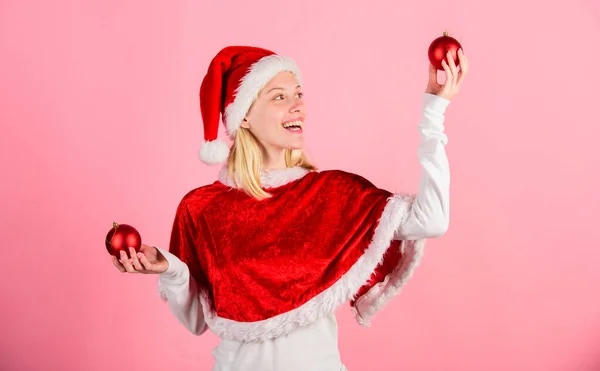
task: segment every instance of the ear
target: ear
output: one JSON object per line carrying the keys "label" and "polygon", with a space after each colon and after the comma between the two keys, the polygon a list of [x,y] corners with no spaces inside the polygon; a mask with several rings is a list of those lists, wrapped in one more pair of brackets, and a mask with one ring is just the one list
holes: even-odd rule
{"label": "ear", "polygon": [[241,124],[239,125],[244,128],[249,129],[250,126],[248,121],[247,118],[244,118]]}

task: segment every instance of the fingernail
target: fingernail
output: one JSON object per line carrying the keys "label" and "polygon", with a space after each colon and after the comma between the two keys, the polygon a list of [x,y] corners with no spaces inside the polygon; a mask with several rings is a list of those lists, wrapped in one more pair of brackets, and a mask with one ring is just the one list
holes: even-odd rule
{"label": "fingernail", "polygon": [[141,252],[140,254],[139,252],[137,255],[138,258],[141,258],[142,256]]}

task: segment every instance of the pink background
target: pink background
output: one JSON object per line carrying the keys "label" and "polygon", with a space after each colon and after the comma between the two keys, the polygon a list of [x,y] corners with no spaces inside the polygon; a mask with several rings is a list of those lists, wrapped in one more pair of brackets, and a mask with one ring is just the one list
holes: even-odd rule
{"label": "pink background", "polygon": [[448,153],[452,169],[451,228],[443,238],[429,241],[424,262],[404,292],[379,314],[370,330],[355,325],[347,306],[339,311],[341,352],[350,370],[458,370],[462,371],[531,370],[600,370],[600,227],[600,181],[598,76],[600,7],[596,1],[505,1],[501,3],[438,0],[406,3],[391,1],[238,2],[176,1],[1,1],[0,6],[0,107],[2,176],[1,238],[2,260],[0,335],[0,370],[209,370],[217,339],[211,333],[196,338],[179,325],[156,294],[156,276],[118,274],[101,242],[114,220],[135,225],[147,243],[166,247],[176,206],[186,191],[214,180],[218,169],[204,166],[197,158],[202,132],[198,101],[199,84],[214,53],[227,44],[254,44],[294,57],[303,69],[309,115],[307,133],[311,157],[324,169],[338,168],[362,174],[381,187],[416,192],[420,168],[416,155],[421,98],[427,82],[427,46],[446,29],[461,41],[472,65],[469,78],[447,110]]}

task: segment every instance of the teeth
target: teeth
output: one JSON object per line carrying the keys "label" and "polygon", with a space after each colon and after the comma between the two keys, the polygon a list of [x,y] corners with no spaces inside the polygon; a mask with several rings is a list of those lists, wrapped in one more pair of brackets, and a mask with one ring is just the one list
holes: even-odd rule
{"label": "teeth", "polygon": [[291,122],[284,124],[283,125],[284,128],[297,127],[302,127],[303,123],[302,121],[293,121],[295,122]]}

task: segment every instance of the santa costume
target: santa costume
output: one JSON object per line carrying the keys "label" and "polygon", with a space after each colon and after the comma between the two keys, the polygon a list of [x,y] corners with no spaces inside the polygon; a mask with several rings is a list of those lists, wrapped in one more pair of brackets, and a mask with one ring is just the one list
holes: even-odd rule
{"label": "santa costume", "polygon": [[[217,180],[188,192],[177,207],[169,249],[159,249],[169,262],[168,270],[159,275],[159,292],[179,322],[194,334],[200,335],[209,329],[222,340],[213,353],[215,361],[214,371],[238,371],[336,371],[345,370],[338,348],[335,312],[341,305],[350,305],[358,323],[367,327],[375,314],[397,295],[412,275],[422,256],[425,239],[442,235],[448,226],[449,204],[449,166],[445,151],[444,112],[450,101],[436,95],[425,93],[423,99],[418,156],[422,167],[418,195],[395,194],[379,188],[360,176],[339,170],[313,171],[300,167],[261,171],[261,186],[273,196],[259,201],[237,188],[224,164]],[[289,70],[301,82],[300,70],[292,59],[261,48],[234,46],[223,48],[212,61],[200,88],[200,102],[205,141],[200,151],[200,157],[205,163],[213,165],[225,163],[229,152],[229,145],[217,138],[220,118],[232,139],[261,88],[280,72]]]}

